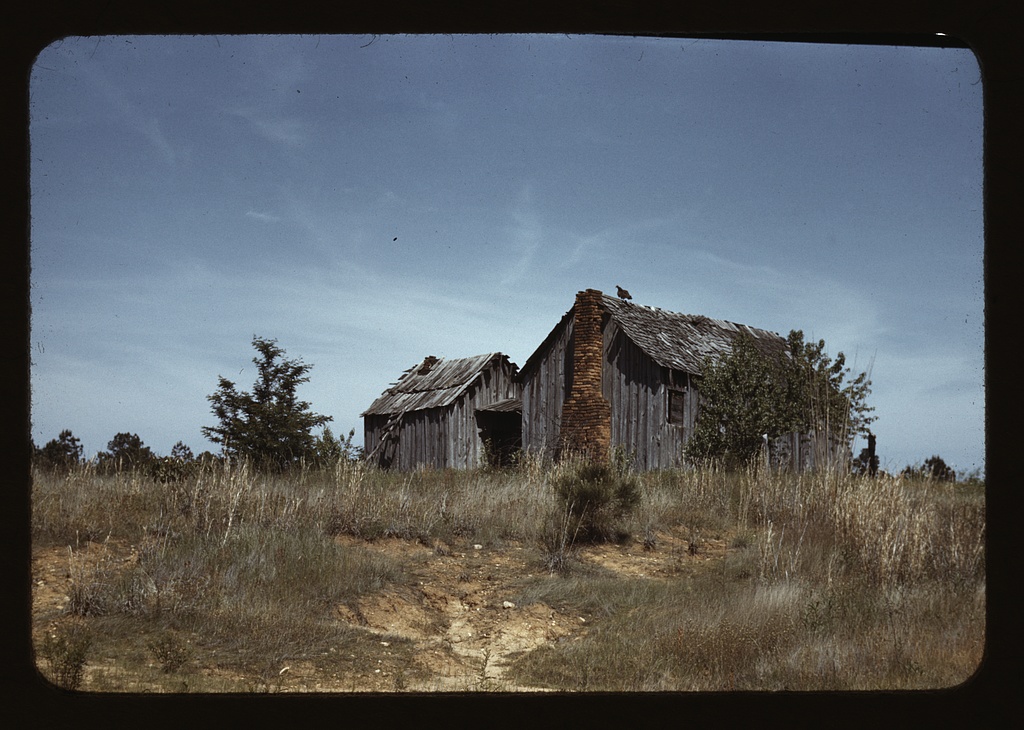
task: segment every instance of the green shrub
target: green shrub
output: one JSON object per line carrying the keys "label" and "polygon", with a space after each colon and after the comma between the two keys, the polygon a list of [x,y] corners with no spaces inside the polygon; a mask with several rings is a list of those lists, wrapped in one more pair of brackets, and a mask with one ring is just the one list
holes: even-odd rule
{"label": "green shrub", "polygon": [[612,468],[606,464],[590,462],[570,465],[555,476],[552,480],[556,495],[567,516],[565,528],[573,538],[573,542],[600,542],[613,540],[624,541],[630,536],[624,528],[623,520],[637,509],[641,500],[639,481],[633,474]]}

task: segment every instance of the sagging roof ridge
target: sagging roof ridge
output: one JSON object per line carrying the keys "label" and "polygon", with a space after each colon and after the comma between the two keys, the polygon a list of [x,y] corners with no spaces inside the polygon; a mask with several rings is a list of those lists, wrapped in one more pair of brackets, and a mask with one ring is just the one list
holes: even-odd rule
{"label": "sagging roof ridge", "polygon": [[[503,352],[491,352],[474,356],[459,358],[449,358],[428,356],[403,372],[396,382],[391,384],[360,416],[408,412],[448,406],[461,396],[495,360],[509,365],[513,381],[519,369]],[[421,373],[428,364],[426,371]]]}
{"label": "sagging roof ridge", "polygon": [[[639,304],[602,293],[601,298],[602,308],[616,323],[623,334],[658,365],[699,375],[705,356],[718,356],[731,349],[733,341],[741,332],[749,335],[765,350],[782,352],[787,348],[786,340],[776,332],[739,323],[698,315],[680,313],[650,305]],[[549,343],[574,314],[576,302],[569,309],[519,370],[520,377],[534,367]],[[659,323],[663,325],[650,331],[644,325]],[[689,345],[689,349],[679,350],[680,345]],[[649,319],[645,324],[637,319]],[[665,330],[672,329],[676,332],[669,333]]]}

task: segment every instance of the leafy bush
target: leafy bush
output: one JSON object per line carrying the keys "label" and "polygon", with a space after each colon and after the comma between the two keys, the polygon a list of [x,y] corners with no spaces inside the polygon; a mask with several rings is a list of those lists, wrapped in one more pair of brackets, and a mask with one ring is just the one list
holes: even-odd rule
{"label": "leafy bush", "polygon": [[361,458],[363,449],[353,443],[356,429],[351,429],[346,437],[335,437],[329,426],[325,426],[320,436],[314,441],[309,453],[309,460],[315,467],[332,466],[344,461],[356,461]]}
{"label": "leafy bush", "polygon": [[567,516],[563,527],[572,537],[570,541],[597,542],[628,539],[629,535],[620,523],[640,505],[641,493],[638,479],[630,473],[617,470],[606,464],[593,462],[584,462],[579,464],[573,464],[560,471],[552,480],[556,495]]}
{"label": "leafy bush", "polygon": [[841,351],[834,361],[825,353],[825,341],[805,342],[801,330],[789,333],[785,353],[768,354],[759,349],[751,337],[742,334],[728,355],[705,361],[699,387],[701,406],[694,432],[686,447],[685,456],[694,463],[720,462],[731,468],[749,465],[762,451],[765,436],[772,439],[787,433],[827,433],[836,441],[849,445],[856,434],[867,435],[873,408],[866,404],[871,384],[866,372],[847,380],[851,372]]}

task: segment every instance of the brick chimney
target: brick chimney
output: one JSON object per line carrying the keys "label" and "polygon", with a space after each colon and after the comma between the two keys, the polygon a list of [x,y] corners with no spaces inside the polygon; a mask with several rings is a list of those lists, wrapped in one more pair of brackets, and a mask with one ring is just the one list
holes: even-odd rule
{"label": "brick chimney", "polygon": [[574,315],[573,346],[573,379],[569,396],[563,405],[559,448],[560,454],[577,453],[592,461],[601,462],[609,460],[611,443],[611,406],[602,393],[603,349],[601,291],[592,289],[577,293]]}

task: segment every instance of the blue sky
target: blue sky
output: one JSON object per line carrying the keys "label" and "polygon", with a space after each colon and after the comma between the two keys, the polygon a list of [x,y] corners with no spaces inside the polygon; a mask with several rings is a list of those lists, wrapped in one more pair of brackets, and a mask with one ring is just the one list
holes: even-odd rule
{"label": "blue sky", "polygon": [[300,393],[340,433],[363,432],[359,413],[406,369],[428,354],[453,358],[500,350],[521,366],[584,288],[628,288],[638,303],[823,339],[859,370],[870,368],[882,466],[897,469],[937,453],[961,472],[984,469],[982,91],[978,62],[968,49],[553,35],[438,36],[154,36],[67,38],[41,51],[31,76],[32,437],[40,445],[70,427],[92,456],[120,431],[136,433],[159,454],[181,439],[196,452],[213,447],[199,429],[214,422],[207,400],[221,374],[248,390],[254,381],[252,335],[276,338],[287,353],[315,366]]}

